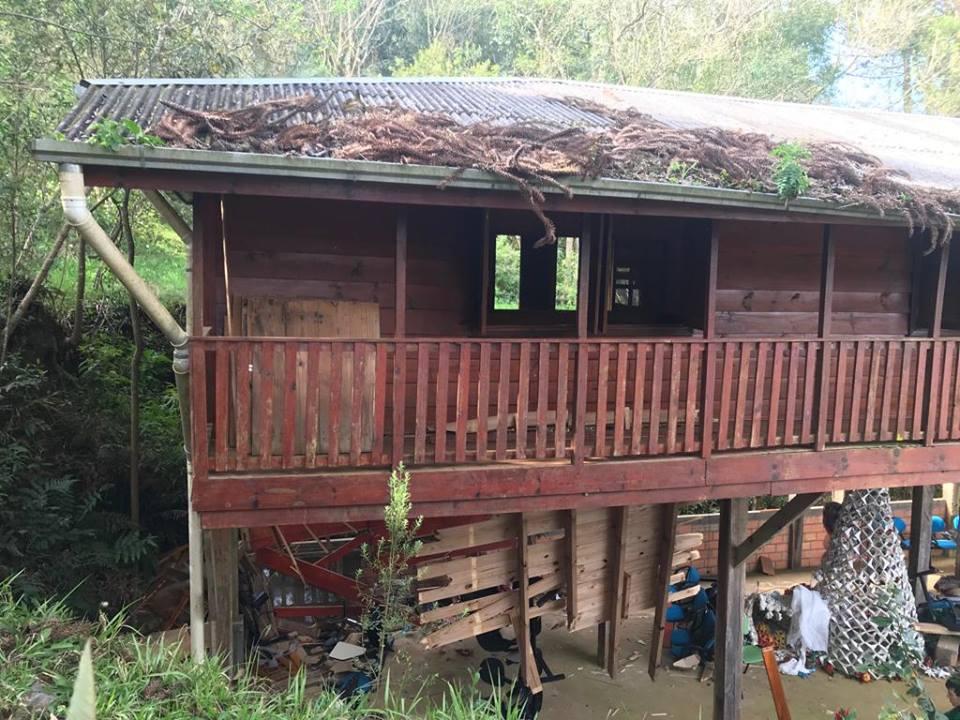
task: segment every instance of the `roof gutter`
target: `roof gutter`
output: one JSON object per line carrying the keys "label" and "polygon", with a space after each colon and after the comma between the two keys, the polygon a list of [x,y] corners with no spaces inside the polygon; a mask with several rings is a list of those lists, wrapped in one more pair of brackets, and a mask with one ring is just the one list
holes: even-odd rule
{"label": "roof gutter", "polygon": [[[34,154],[38,160],[95,166],[173,171],[180,173],[213,173],[359,184],[384,184],[483,191],[516,191],[514,185],[489,173],[474,169],[458,170],[448,167],[369,161],[160,147],[126,146],[111,150],[82,142],[41,139],[34,142]],[[739,208],[769,213],[879,222],[894,225],[907,225],[906,218],[899,214],[880,215],[873,208],[846,206],[811,198],[797,198],[786,205],[776,194],[675,183],[600,178],[592,179],[572,177],[563,180],[576,196],[632,201],[685,203],[711,207]],[[559,189],[544,186],[543,190],[546,195],[562,195]]]}

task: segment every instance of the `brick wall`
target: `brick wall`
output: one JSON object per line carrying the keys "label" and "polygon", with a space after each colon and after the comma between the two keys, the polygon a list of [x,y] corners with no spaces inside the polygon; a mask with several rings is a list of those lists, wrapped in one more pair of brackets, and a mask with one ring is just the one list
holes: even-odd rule
{"label": "brick wall", "polygon": [[[701,557],[696,564],[701,573],[716,574],[717,567],[719,528],[719,516],[715,514],[680,516],[678,524],[678,533],[696,532],[704,534],[704,542],[700,549]],[[807,510],[804,516],[802,567],[813,568],[818,566],[825,551],[825,531],[822,524],[822,507],[817,506]],[[758,556],[763,555],[771,558],[776,569],[783,570],[787,568],[789,535],[789,527],[779,533],[747,561],[747,571],[752,572],[758,569]],[[748,532],[751,533],[777,511],[775,510],[750,511],[748,521]],[[903,518],[909,531],[910,519],[910,500],[892,502],[894,515]],[[945,502],[941,499],[935,499],[932,513],[945,517]]]}

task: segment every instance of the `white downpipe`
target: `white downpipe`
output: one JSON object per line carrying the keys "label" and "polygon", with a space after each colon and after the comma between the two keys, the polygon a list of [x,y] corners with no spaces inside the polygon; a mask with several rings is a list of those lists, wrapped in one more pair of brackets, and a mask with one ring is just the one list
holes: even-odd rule
{"label": "white downpipe", "polygon": [[188,338],[187,334],[134,269],[96,221],[89,209],[84,190],[84,180],[81,168],[74,164],[62,164],[59,170],[62,207],[67,223],[75,228],[78,232],[97,253],[175,348],[184,346]]}
{"label": "white downpipe", "polygon": [[[62,207],[66,220],[96,252],[174,347],[173,367],[179,399],[184,448],[186,458],[190,587],[190,620],[191,654],[195,662],[201,662],[207,657],[204,628],[203,567],[202,531],[199,516],[192,508],[193,470],[191,456],[191,440],[190,369],[187,345],[189,335],[176,321],[130,264],[92,215],[87,204],[82,169],[76,164],[62,164],[59,169]],[[188,328],[192,318],[188,310]],[[183,228],[175,228],[179,234]],[[191,291],[188,282],[188,296]]]}

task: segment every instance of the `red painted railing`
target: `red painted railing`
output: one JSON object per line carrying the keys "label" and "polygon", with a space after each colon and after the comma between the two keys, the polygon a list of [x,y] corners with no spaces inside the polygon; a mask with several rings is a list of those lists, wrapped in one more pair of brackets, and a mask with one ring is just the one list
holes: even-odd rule
{"label": "red painted railing", "polygon": [[580,459],[714,453],[751,448],[823,447],[829,444],[960,440],[960,354],[957,340],[844,338],[829,340],[508,340],[464,339],[358,340],[198,338],[191,340],[194,417],[195,462],[213,473],[329,467],[448,464],[564,458]]}

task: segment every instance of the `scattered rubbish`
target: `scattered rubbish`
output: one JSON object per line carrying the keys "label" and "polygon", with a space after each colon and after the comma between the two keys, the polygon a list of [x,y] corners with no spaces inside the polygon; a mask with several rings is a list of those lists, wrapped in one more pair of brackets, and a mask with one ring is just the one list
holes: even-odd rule
{"label": "scattered rubbish", "polygon": [[362,656],[366,653],[366,648],[347,642],[337,642],[337,644],[330,653],[330,658],[337,661],[343,661],[350,660]]}

